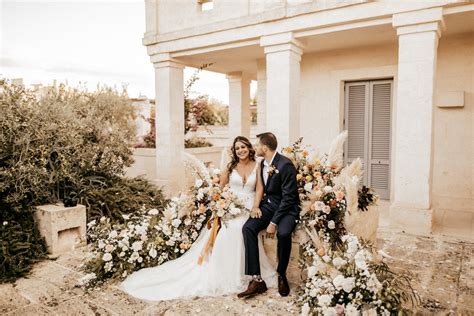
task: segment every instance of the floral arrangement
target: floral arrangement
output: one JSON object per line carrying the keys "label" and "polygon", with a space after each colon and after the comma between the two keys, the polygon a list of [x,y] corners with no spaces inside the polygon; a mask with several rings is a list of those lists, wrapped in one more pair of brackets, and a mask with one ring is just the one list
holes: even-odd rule
{"label": "floral arrangement", "polygon": [[417,298],[407,278],[392,273],[386,264],[381,261],[380,256],[374,254],[374,250],[368,241],[361,240],[356,236],[348,232],[345,223],[346,215],[368,210],[370,206],[375,204],[377,197],[369,187],[359,187],[362,171],[361,161],[357,160],[343,169],[343,146],[348,132],[343,132],[334,141],[328,154],[321,158],[312,154],[307,147],[303,147],[301,138],[291,146],[283,149],[283,153],[296,165],[298,190],[302,204],[299,224],[297,228],[301,243],[300,248],[301,260],[300,265],[307,277],[299,292],[295,302],[301,307],[303,315],[313,314],[334,315],[354,315],[367,314],[376,315],[383,314],[388,315],[401,309],[402,302],[410,299],[415,303]]}
{"label": "floral arrangement", "polygon": [[301,246],[304,259],[311,263],[307,270],[308,276],[305,283],[298,293],[297,303],[302,307],[302,314],[343,315],[390,315],[399,311],[403,300],[407,300],[409,295],[401,288],[410,286],[408,279],[396,275],[390,272],[384,264],[375,260],[371,247],[362,243],[356,235],[348,234],[341,237],[342,246],[336,250],[330,250],[322,256],[318,253],[310,241]]}

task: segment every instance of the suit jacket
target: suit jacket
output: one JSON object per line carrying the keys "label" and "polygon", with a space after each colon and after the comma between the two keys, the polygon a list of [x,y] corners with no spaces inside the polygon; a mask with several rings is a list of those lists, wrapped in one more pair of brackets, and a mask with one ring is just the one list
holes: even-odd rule
{"label": "suit jacket", "polygon": [[[299,219],[300,207],[300,203],[296,179],[297,170],[291,160],[277,152],[269,168],[274,169],[269,175],[266,184],[264,184],[264,195],[260,204],[262,208],[264,207],[273,211],[273,215],[271,222],[278,224],[282,217],[286,215],[294,216],[295,220]],[[264,164],[262,159],[261,166],[261,171],[262,183],[264,183],[263,178],[263,170]]]}

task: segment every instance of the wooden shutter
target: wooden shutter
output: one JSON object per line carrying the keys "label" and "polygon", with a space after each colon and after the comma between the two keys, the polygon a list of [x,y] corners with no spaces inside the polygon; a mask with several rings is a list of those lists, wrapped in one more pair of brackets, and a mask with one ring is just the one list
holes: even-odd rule
{"label": "wooden shutter", "polygon": [[368,171],[369,183],[371,187],[375,189],[380,197],[384,199],[389,199],[390,169],[390,149],[391,145],[390,141],[391,121],[392,89],[392,81],[375,81],[370,83],[371,99],[370,108],[369,152]]}
{"label": "wooden shutter", "polygon": [[[348,131],[348,139],[346,143],[345,158],[346,164],[350,164],[354,159],[361,158],[364,169],[367,160],[368,146],[368,133],[369,129],[367,123],[369,119],[368,111],[369,107],[369,83],[365,82],[359,83],[347,83],[345,93],[346,97],[345,108],[346,115],[345,122],[345,127]],[[368,176],[364,171],[362,183],[368,186]]]}
{"label": "wooden shutter", "polygon": [[382,199],[389,199],[390,195],[390,144],[392,91],[392,80],[384,80],[382,81],[373,81],[346,83],[345,88],[345,127],[348,131],[348,140],[346,144],[345,158],[347,165],[357,158],[361,158],[364,170],[364,174],[361,183],[368,186],[372,187]]}

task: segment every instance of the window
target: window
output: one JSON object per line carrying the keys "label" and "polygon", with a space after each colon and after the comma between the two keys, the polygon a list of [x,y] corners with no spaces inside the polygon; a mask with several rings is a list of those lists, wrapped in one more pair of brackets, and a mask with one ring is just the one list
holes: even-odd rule
{"label": "window", "polygon": [[372,187],[382,199],[390,199],[390,155],[392,92],[393,80],[381,80],[379,81],[352,82],[345,84],[345,127],[348,131],[348,139],[345,150],[345,159],[346,163],[350,163],[357,158],[361,158],[364,171],[362,183],[367,186]]}

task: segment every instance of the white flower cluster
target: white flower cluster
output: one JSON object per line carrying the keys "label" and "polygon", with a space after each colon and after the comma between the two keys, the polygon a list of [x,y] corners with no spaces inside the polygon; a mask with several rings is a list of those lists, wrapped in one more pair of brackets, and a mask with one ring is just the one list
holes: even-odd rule
{"label": "white flower cluster", "polygon": [[381,301],[383,285],[378,279],[375,273],[370,272],[368,264],[373,260],[372,255],[369,250],[360,243],[357,237],[351,234],[342,236],[344,251],[330,251],[321,256],[310,242],[303,246],[305,256],[312,259],[312,264],[307,269],[308,277],[304,286],[301,291],[298,303],[302,306],[302,315],[307,315],[314,313],[325,315],[357,315],[366,314],[371,310],[377,314],[390,314]]}

